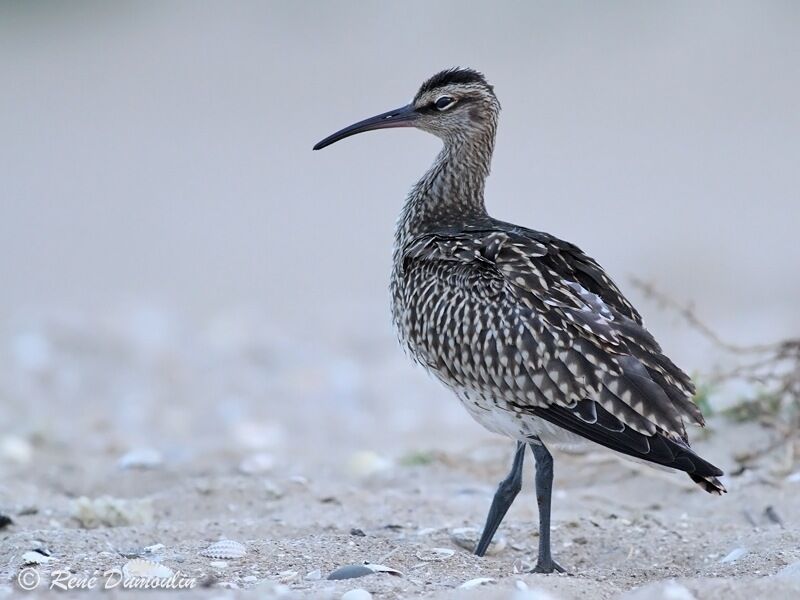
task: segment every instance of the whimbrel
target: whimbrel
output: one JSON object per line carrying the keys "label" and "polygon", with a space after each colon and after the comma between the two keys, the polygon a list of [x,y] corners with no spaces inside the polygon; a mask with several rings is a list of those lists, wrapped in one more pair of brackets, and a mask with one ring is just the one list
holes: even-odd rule
{"label": "whimbrel", "polygon": [[622,454],[685,472],[707,492],[720,494],[726,491],[717,478],[723,472],[690,449],[685,424],[704,424],[702,414],[692,400],[695,390],[692,380],[663,353],[660,346],[645,328],[640,315],[598,263],[575,246],[554,236],[494,219],[485,212],[484,187],[490,169],[500,106],[493,89],[479,71],[457,68],[440,72],[424,82],[410,104],[351,125],[317,143],[315,151],[360,132],[393,127],[415,127],[442,138],[443,148],[430,169],[412,189],[401,212],[396,231],[390,289],[394,322],[401,342],[413,358],[455,392],[469,413],[488,430],[510,437],[518,443],[511,471],[498,487],[475,553],[482,556],[520,489],[526,444],[531,448],[536,464],[535,484],[539,515],[539,552],[534,572],[564,571],[551,557],[550,524],[553,460],[547,446],[598,444]]}

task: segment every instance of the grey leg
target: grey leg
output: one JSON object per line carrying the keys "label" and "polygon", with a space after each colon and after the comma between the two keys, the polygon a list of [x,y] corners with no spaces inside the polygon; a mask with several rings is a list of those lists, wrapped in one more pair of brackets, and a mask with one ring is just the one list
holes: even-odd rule
{"label": "grey leg", "polygon": [[563,568],[554,561],[551,554],[550,535],[550,527],[551,505],[553,474],[553,457],[542,443],[531,443],[530,446],[535,460],[536,474],[535,479],[537,500],[539,516],[539,552],[536,565],[532,571],[539,573],[566,572]]}
{"label": "grey leg", "polygon": [[492,540],[501,522],[521,488],[525,446],[523,442],[518,442],[511,471],[508,475],[499,485],[490,508],[482,535],[475,551],[476,556],[483,556]]}

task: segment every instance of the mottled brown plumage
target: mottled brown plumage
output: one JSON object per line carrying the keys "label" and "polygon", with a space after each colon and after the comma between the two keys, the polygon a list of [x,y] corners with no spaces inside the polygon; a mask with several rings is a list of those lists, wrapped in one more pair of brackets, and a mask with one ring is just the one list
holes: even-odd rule
{"label": "mottled brown plumage", "polygon": [[[391,280],[392,313],[399,338],[411,356],[455,392],[474,418],[491,430],[532,446],[537,458],[537,492],[547,495],[546,517],[549,536],[549,483],[538,478],[539,459],[548,464],[552,481],[552,461],[544,446],[589,441],[632,457],[683,471],[708,492],[723,493],[719,469],[697,455],[689,446],[686,424],[703,424],[702,415],[692,400],[695,389],[689,377],[664,355],[658,343],[645,328],[640,315],[596,261],[571,244],[550,235],[492,219],[484,208],[484,186],[490,167],[500,106],[493,89],[481,74],[467,69],[453,69],[437,74],[423,84],[411,105],[360,123],[321,142],[319,148],[356,132],[390,126],[412,125],[440,136],[445,144],[435,163],[410,192],[398,223]],[[549,538],[540,542],[540,569],[548,572],[558,568],[550,556]],[[503,501],[509,504],[518,489],[512,470]],[[490,537],[499,521],[491,512],[485,535]],[[514,469],[522,468],[520,452]]]}

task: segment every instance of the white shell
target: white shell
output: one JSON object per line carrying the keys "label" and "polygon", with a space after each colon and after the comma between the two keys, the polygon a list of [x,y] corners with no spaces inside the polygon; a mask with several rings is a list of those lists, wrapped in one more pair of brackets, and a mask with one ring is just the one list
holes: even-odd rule
{"label": "white shell", "polygon": [[24,564],[28,565],[45,564],[55,559],[51,557],[36,551],[27,551],[22,556],[22,560]]}
{"label": "white shell", "polygon": [[236,541],[224,539],[214,543],[209,546],[204,550],[200,552],[200,556],[217,559],[236,559],[244,557],[247,551],[244,545]]}
{"label": "white shell", "polygon": [[163,458],[160,452],[152,448],[140,448],[128,452],[119,458],[117,465],[121,470],[134,469],[155,469],[161,467],[163,463]]}
{"label": "white shell", "polygon": [[133,578],[154,579],[169,579],[175,574],[170,568],[162,564],[147,560],[141,559],[133,559],[124,564],[122,568],[122,574],[125,579]]}
{"label": "white shell", "polygon": [[365,562],[363,566],[369,569],[376,573],[386,573],[395,576],[403,576],[402,572],[393,568],[384,565],[372,563]]}

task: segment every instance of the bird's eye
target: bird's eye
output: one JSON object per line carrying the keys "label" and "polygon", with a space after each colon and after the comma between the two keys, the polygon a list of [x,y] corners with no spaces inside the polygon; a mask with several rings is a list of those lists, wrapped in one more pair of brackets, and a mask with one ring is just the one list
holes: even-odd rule
{"label": "bird's eye", "polygon": [[442,111],[446,110],[450,108],[454,105],[456,101],[453,97],[447,96],[442,96],[436,100],[434,104],[437,110]]}

